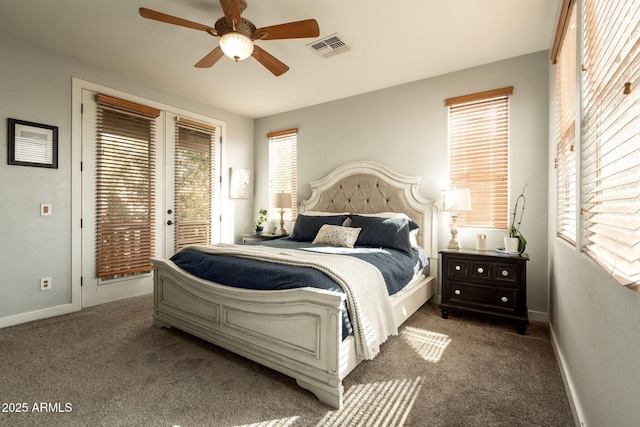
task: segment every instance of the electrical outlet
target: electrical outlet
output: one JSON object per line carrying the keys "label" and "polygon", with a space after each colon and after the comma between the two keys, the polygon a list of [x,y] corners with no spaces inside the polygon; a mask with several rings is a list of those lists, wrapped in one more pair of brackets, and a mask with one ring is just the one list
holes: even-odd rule
{"label": "electrical outlet", "polygon": [[40,281],[41,291],[50,290],[52,287],[51,277],[44,277],[46,278],[41,278]]}

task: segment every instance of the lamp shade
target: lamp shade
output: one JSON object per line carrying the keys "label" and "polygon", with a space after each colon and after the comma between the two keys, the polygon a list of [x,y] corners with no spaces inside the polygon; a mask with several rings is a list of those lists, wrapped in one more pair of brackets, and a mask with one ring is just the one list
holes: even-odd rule
{"label": "lamp shade", "polygon": [[443,206],[443,211],[451,211],[455,212],[470,211],[471,209],[471,203],[470,190],[466,188],[443,190],[442,194]]}
{"label": "lamp shade", "polygon": [[273,207],[281,209],[284,209],[291,208],[292,202],[292,195],[289,193],[280,192],[282,193],[278,193],[274,194],[273,199]]}
{"label": "lamp shade", "polygon": [[241,33],[235,32],[230,32],[221,36],[219,43],[221,48],[225,55],[237,61],[245,59],[251,55],[254,49],[254,45],[249,37]]}

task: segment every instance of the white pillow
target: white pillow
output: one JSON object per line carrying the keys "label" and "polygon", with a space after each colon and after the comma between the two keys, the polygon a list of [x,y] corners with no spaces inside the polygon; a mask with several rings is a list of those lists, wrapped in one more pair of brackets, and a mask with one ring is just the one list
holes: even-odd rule
{"label": "white pillow", "polygon": [[320,229],[312,243],[315,244],[323,244],[332,246],[353,248],[356,241],[361,230],[361,228],[355,228],[324,224]]}
{"label": "white pillow", "polygon": [[374,213],[370,214],[360,213],[353,213],[356,215],[370,217],[394,218],[398,217],[410,219],[405,213],[393,212],[383,212],[379,213]]}
{"label": "white pillow", "polygon": [[314,211],[306,211],[304,212],[299,212],[302,214],[308,216],[333,216],[346,215],[350,215],[350,213],[348,212],[340,212],[336,213],[334,212]]}

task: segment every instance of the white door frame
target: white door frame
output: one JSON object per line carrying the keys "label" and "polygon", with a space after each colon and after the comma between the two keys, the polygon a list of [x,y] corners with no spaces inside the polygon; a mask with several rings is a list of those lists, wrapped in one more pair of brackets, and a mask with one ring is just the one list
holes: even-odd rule
{"label": "white door frame", "polygon": [[[82,149],[82,98],[83,90],[93,91],[151,106],[163,111],[188,117],[219,127],[221,140],[225,139],[226,126],[225,122],[127,93],[76,78],[72,78],[72,118],[71,141],[71,295],[71,305],[73,312],[82,309],[82,230],[81,226],[82,216],[82,174],[81,165],[83,156]],[[157,192],[163,196],[157,206],[161,213],[158,217],[163,218],[167,208],[165,201],[166,190],[164,180],[164,172],[161,172]],[[228,189],[220,182],[220,203],[222,207],[228,198]],[[223,177],[224,152],[220,146],[219,174]],[[165,240],[163,225],[157,239],[164,244]],[[157,142],[164,152],[165,140]],[[166,165],[165,160],[162,156],[158,165]],[[220,232],[224,229],[222,222],[219,222]],[[164,122],[157,125],[165,127]]]}

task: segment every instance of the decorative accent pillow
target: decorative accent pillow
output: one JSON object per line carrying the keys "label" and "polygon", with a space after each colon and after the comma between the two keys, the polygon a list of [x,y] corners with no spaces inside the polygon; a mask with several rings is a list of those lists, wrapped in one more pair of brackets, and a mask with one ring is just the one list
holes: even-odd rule
{"label": "decorative accent pillow", "polygon": [[298,214],[293,230],[290,236],[290,240],[309,242],[313,241],[321,227],[326,224],[332,225],[341,226],[346,219],[347,215],[315,216],[307,216],[302,214]]}
{"label": "decorative accent pillow", "polygon": [[412,246],[410,235],[411,231],[418,228],[417,224],[408,218],[400,217],[387,218],[351,215],[351,226],[363,228],[360,233],[356,242],[356,246],[365,246],[389,248],[397,249],[405,252],[410,255]]}
{"label": "decorative accent pillow", "polygon": [[352,248],[356,241],[361,230],[360,228],[345,227],[325,224],[320,229],[312,243],[315,244],[323,244],[332,246]]}

